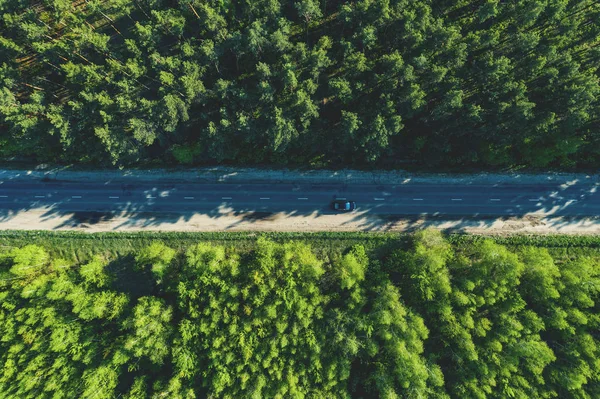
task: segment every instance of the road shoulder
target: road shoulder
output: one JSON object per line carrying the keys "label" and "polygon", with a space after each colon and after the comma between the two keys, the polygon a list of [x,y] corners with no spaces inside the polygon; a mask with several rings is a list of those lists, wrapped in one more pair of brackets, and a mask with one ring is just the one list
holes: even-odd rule
{"label": "road shoulder", "polygon": [[183,169],[113,170],[80,171],[67,168],[41,168],[29,170],[19,169],[0,169],[0,181],[32,180],[84,182],[151,182],[162,183],[175,182],[198,183],[254,183],[275,184],[279,183],[298,184],[337,184],[399,185],[412,183],[435,184],[485,185],[496,184],[568,184],[585,183],[600,184],[600,177],[596,174],[552,173],[542,174],[500,173],[460,174],[440,174],[410,173],[402,170],[390,171],[324,170],[301,171],[297,170],[278,169],[210,167],[206,168]]}

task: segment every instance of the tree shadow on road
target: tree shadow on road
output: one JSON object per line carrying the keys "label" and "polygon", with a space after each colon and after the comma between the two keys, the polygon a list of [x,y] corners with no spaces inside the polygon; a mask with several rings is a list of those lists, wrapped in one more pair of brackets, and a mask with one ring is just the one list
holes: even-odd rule
{"label": "tree shadow on road", "polygon": [[[252,229],[260,230],[269,229],[269,223],[280,222],[285,219],[296,217],[305,219],[299,226],[306,225],[306,231],[314,230],[310,222],[323,217],[330,230],[393,231],[401,230],[410,231],[430,226],[456,231],[496,228],[507,222],[514,224],[521,221],[529,225],[544,224],[546,228],[559,232],[578,226],[589,229],[600,228],[600,218],[587,209],[592,196],[596,195],[596,185],[572,183],[568,185],[557,185],[551,188],[538,189],[529,185],[529,191],[540,195],[537,199],[514,198],[495,206],[499,214],[508,214],[512,216],[499,216],[486,213],[484,204],[476,205],[462,213],[452,213],[451,203],[439,204],[446,207],[447,211],[415,212],[419,205],[411,204],[401,212],[390,214],[382,211],[385,204],[359,204],[358,211],[336,218],[336,213],[330,210],[327,203],[318,208],[300,207],[300,203],[289,202],[284,204],[286,209],[268,210],[261,204],[254,205],[237,201],[224,200],[202,211],[195,209],[193,200],[177,209],[167,205],[170,197],[177,193],[178,185],[171,184],[138,186],[130,184],[120,186],[120,202],[112,205],[107,209],[96,209],[93,204],[85,208],[74,210],[77,200],[72,198],[58,199],[54,201],[44,198],[44,203],[30,195],[30,200],[22,199],[3,202],[0,208],[0,222],[7,222],[31,211],[42,212],[41,221],[60,220],[52,229],[83,229],[105,225],[111,230],[128,229],[159,229],[177,224],[183,229],[203,230],[205,226],[199,225],[193,218],[200,216],[207,220],[226,222],[223,230]],[[66,184],[82,186],[78,183],[37,182],[40,188],[50,193]],[[323,186],[318,189],[343,193],[347,186]],[[409,193],[418,192],[418,186],[411,186]],[[374,188],[384,192],[387,187],[380,185]],[[436,204],[428,203],[429,209],[435,209]],[[567,196],[575,199],[570,202],[563,199]]]}

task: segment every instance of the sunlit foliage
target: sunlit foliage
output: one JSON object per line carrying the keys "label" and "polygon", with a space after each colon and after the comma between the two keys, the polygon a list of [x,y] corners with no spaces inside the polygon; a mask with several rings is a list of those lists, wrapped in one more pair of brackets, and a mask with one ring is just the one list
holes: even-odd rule
{"label": "sunlit foliage", "polygon": [[82,262],[54,259],[48,249],[34,243],[18,248],[3,248],[0,256],[0,398],[202,398],[206,397],[247,398],[368,398],[594,398],[600,395],[600,308],[600,258],[580,255],[555,260],[544,247],[520,247],[512,250],[486,239],[453,247],[440,232],[428,230],[414,234],[409,244],[397,249],[370,248],[357,244],[330,256],[321,256],[306,242],[294,241],[282,243],[259,237],[249,252],[200,241],[179,252],[156,240],[134,255],[103,256],[98,254]]}

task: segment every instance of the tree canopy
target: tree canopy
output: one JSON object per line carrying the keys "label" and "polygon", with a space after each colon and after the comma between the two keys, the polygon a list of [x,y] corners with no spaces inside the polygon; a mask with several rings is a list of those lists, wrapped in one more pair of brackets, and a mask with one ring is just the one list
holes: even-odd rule
{"label": "tree canopy", "polygon": [[507,248],[488,239],[476,240],[467,245],[450,244],[439,232],[427,230],[414,235],[406,246],[372,248],[358,243],[340,252],[324,253],[302,241],[276,242],[259,237],[249,251],[201,241],[178,251],[157,240],[135,254],[108,255],[99,253],[82,260],[64,261],[34,242],[23,247],[0,248],[0,398],[55,398],[59,397],[132,398],[274,397],[389,398],[597,398],[600,394],[600,256],[592,253],[554,257],[544,247]]}
{"label": "tree canopy", "polygon": [[45,1],[1,0],[0,11],[0,158],[120,166],[160,163],[181,164],[248,164],[335,166],[397,166],[412,163],[433,166],[465,166],[594,167],[600,160],[600,70],[600,4],[593,0],[465,0],[428,2],[403,0],[257,0],[249,1],[209,0],[141,0]]}

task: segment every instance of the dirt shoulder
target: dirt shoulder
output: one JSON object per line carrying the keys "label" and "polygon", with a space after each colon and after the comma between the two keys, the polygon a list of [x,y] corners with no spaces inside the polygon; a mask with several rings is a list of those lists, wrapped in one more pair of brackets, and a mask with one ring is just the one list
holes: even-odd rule
{"label": "dirt shoulder", "polygon": [[299,232],[339,231],[408,232],[427,227],[432,227],[447,231],[489,235],[532,234],[583,234],[587,235],[600,234],[600,218],[591,218],[574,220],[566,218],[538,218],[534,217],[514,218],[501,218],[485,220],[460,219],[456,220],[426,219],[415,219],[392,217],[360,215],[329,215],[291,216],[280,214],[260,214],[252,213],[237,215],[224,214],[216,217],[200,214],[188,214],[142,213],[133,217],[109,213],[83,212],[47,217],[45,211],[35,209],[6,217],[0,221],[0,230],[46,230],[61,231],[70,230],[88,232],[175,231],[189,232],[240,231],[270,231]]}

